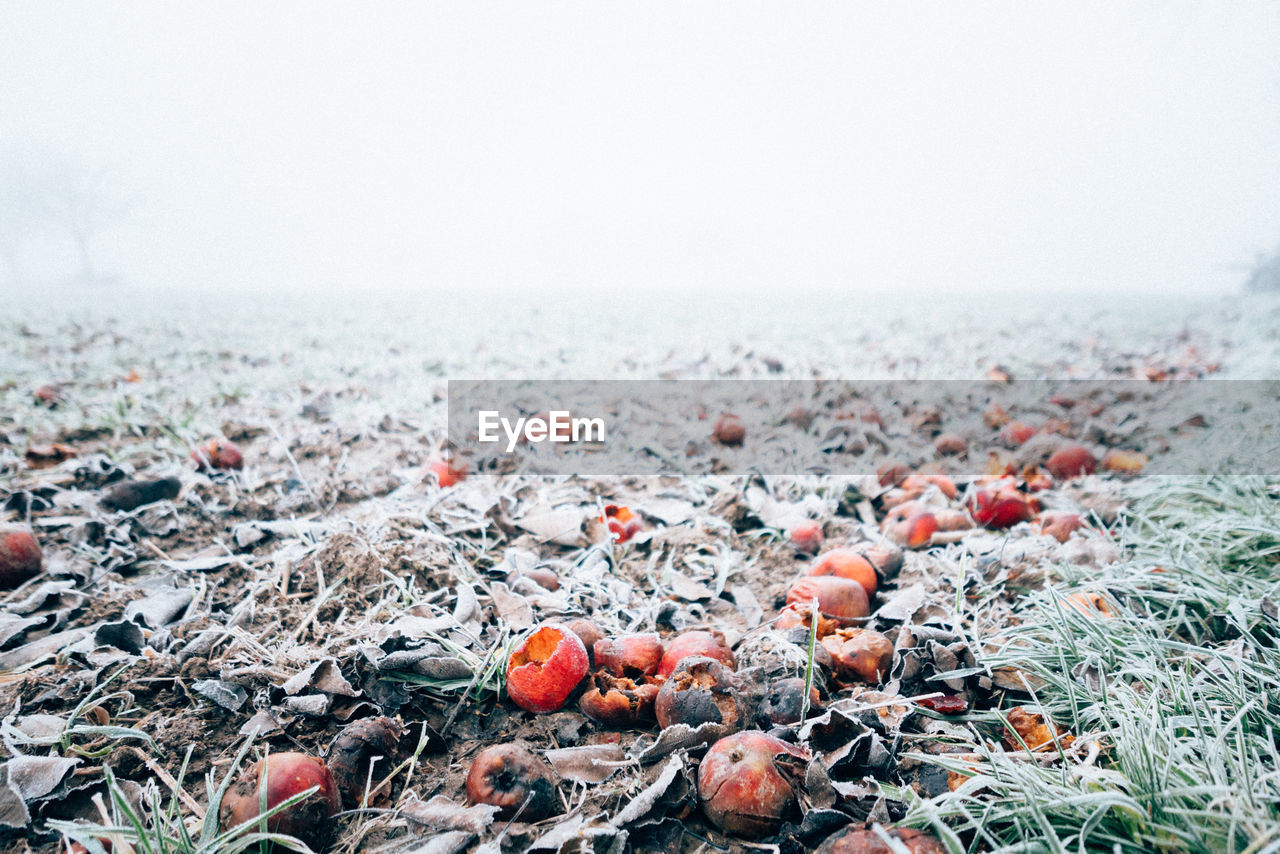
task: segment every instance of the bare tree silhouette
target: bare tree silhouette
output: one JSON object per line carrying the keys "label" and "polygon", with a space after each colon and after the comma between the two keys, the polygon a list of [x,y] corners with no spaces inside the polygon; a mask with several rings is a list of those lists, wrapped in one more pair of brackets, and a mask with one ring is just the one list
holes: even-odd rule
{"label": "bare tree silhouette", "polygon": [[1280,292],[1280,246],[1268,257],[1260,257],[1252,269],[1245,285],[1246,290],[1257,292]]}
{"label": "bare tree silhouette", "polygon": [[18,284],[28,279],[31,257],[40,253],[62,256],[78,271],[76,278],[86,282],[99,282],[101,277],[96,251],[101,235],[128,219],[133,207],[132,202],[121,193],[114,171],[106,165],[88,163],[46,153],[35,156],[0,158],[0,255],[9,278]]}

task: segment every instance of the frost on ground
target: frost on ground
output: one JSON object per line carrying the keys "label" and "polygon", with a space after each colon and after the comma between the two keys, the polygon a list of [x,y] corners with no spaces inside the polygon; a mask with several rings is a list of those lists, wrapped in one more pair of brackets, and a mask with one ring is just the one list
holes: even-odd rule
{"label": "frost on ground", "polygon": [[[530,298],[421,307],[324,299],[207,305],[128,294],[74,295],[56,314],[19,308],[0,322],[0,489],[5,525],[30,527],[44,552],[40,573],[4,592],[0,614],[0,826],[6,850],[57,850],[70,838],[139,850],[165,837],[179,850],[234,850],[257,839],[217,837],[219,787],[265,752],[300,751],[342,767],[343,812],[333,822],[329,850],[746,850],[758,837],[787,851],[809,850],[848,826],[919,826],[958,850],[991,848],[1084,825],[1047,801],[1048,818],[972,817],[1012,797],[1050,791],[1040,772],[1132,794],[1114,779],[1132,734],[1064,699],[1061,692],[1103,690],[1119,663],[1100,654],[1063,662],[1064,688],[1037,627],[1052,613],[1084,638],[1144,619],[1164,627],[1157,605],[1179,598],[1177,567],[1157,565],[1148,539],[1134,541],[1136,501],[1148,526],[1184,524],[1149,508],[1160,487],[1122,470],[1053,478],[1042,466],[1060,443],[1079,438],[1087,415],[1066,406],[1031,440],[1029,458],[978,483],[931,477],[924,456],[885,476],[543,478],[476,474],[441,486],[445,378],[1133,378],[1266,377],[1274,374],[1280,307],[1264,298],[1054,310],[1046,300],[907,302],[850,298],[772,306],[540,303]],[[582,715],[579,696],[612,683],[589,674],[561,710],[535,715],[510,702],[504,684],[508,657],[537,625],[592,620],[606,639],[654,631],[665,643],[695,628],[720,632],[735,657],[734,720],[659,726],[647,710],[621,728]],[[698,766],[710,743],[737,729],[768,729],[786,742],[786,796],[775,820],[744,835],[699,803]],[[820,529],[821,551],[907,545],[900,564],[877,565],[869,618],[843,627],[788,592],[814,561],[788,538],[808,521]],[[546,819],[467,802],[471,761],[487,746],[523,742],[555,781]],[[1271,833],[1252,813],[1215,837],[1162,836],[1160,811],[1117,801],[1096,804],[1133,825],[1125,850],[1239,850]],[[970,454],[995,446],[1004,423],[984,412],[944,411],[908,426],[933,437],[963,423]],[[242,470],[201,469],[190,455],[214,437],[239,447]],[[813,684],[804,719],[778,725],[781,680]],[[892,648],[883,668],[859,664],[860,631],[881,633]],[[1176,632],[1211,658],[1240,637],[1199,632],[1200,622]],[[1280,530],[1273,514],[1251,561],[1267,580]],[[983,515],[979,490],[1016,501],[1010,525]],[[1268,632],[1265,583],[1241,620]],[[1186,488],[1183,503],[1219,512],[1230,503]],[[804,430],[820,430],[849,413],[822,410]],[[618,542],[609,519],[634,523]],[[1249,789],[1265,805],[1275,782]],[[1228,578],[1218,608],[1232,613]]]}

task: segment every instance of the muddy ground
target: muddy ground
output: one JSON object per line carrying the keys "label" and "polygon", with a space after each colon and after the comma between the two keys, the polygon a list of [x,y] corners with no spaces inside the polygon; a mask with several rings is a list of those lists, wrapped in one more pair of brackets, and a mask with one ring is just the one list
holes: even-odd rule
{"label": "muddy ground", "polygon": [[[931,303],[850,297],[766,306],[703,302],[544,302],[529,298],[409,307],[396,301],[208,299],[73,293],[54,311],[27,294],[0,321],[0,500],[5,524],[30,525],[45,552],[42,572],[0,599],[0,708],[6,754],[72,761],[42,764],[35,782],[10,782],[0,814],[3,851],[60,850],[49,820],[96,817],[107,765],[130,795],[170,797],[182,768],[183,815],[199,817],[208,803],[205,775],[224,776],[243,742],[324,756],[345,724],[383,714],[405,725],[393,775],[362,811],[353,803],[337,821],[331,850],[748,850],[703,817],[693,781],[707,732],[607,727],[584,717],[573,699],[559,712],[536,716],[513,705],[500,685],[510,647],[540,622],[590,618],[608,635],[714,628],[734,647],[747,701],[784,675],[805,675],[808,631],[774,626],[791,584],[811,563],[786,540],[801,520],[818,521],[826,549],[884,542],[883,519],[905,498],[966,515],[965,480],[954,498],[932,484],[906,496],[897,480],[861,474],[815,477],[561,478],[471,476],[444,487],[428,466],[444,449],[444,382],[448,377],[635,378],[980,378],[992,376],[1162,379],[1267,376],[1274,364],[1279,307],[1259,297],[1172,302],[1008,298]],[[817,667],[823,705],[789,735],[816,756],[798,804],[765,842],[805,851],[845,823],[897,818],[902,805],[878,787],[881,782],[932,794],[948,786],[945,772],[899,758],[908,751],[953,750],[971,735],[916,702],[943,693],[979,710],[1007,704],[1018,675],[983,672],[981,649],[1017,616],[1018,599],[1067,565],[1103,569],[1118,556],[1107,529],[1121,520],[1134,475],[1111,471],[1030,484],[1027,472],[1062,442],[1084,437],[1086,414],[1063,407],[1050,433],[1020,459],[1010,486],[1046,509],[1078,514],[1084,525],[1062,542],[1044,533],[1040,516],[1006,530],[962,527],[905,552],[902,568],[876,591],[870,623],[896,645],[892,668],[872,684]],[[548,752],[559,774],[554,815],[533,824],[465,811],[464,775],[482,747],[514,739]],[[127,510],[104,506],[103,497],[122,481],[177,477],[179,494]],[[962,423],[974,458],[999,445],[997,423],[980,432],[983,412],[943,411],[926,438]],[[190,451],[214,437],[236,443],[245,459],[241,470],[199,471]],[[628,507],[642,523],[637,536],[616,544],[599,518],[607,504]],[[66,447],[47,460],[27,453],[55,443]],[[540,586],[534,569],[554,572],[558,588]]]}

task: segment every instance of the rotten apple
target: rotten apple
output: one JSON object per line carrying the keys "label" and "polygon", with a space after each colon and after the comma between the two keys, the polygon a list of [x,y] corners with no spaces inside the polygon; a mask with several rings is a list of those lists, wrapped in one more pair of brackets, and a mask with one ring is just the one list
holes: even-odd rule
{"label": "rotten apple", "polygon": [[893,843],[886,843],[874,829],[850,826],[829,837],[814,854],[892,854],[903,851],[913,854],[944,854],[947,850],[937,838],[921,830],[910,828],[889,827],[881,829]]}
{"label": "rotten apple", "polygon": [[506,671],[506,684],[508,696],[520,707],[535,713],[549,713],[560,709],[588,672],[589,662],[586,649],[579,636],[566,626],[549,622],[538,628],[521,642],[509,659]]}
{"label": "rotten apple", "polygon": [[367,788],[377,786],[397,759],[400,739],[405,729],[397,720],[383,716],[358,719],[344,727],[329,748],[327,763],[345,803],[353,807],[361,805]]}
{"label": "rotten apple", "polygon": [[[787,726],[801,721],[805,694],[805,679],[800,677],[787,677],[771,684],[762,701],[758,710],[757,719],[766,726]],[[820,709],[822,705],[820,695],[816,687],[810,686],[808,691],[809,695],[809,707],[811,711]]]}
{"label": "rotten apple", "polygon": [[697,787],[699,799],[707,818],[724,832],[747,838],[759,838],[775,832],[787,816],[796,811],[798,786],[804,775],[804,769],[811,757],[807,750],[760,731],[744,731],[720,739],[708,751],[698,768]]}
{"label": "rotten apple", "polygon": [[526,822],[536,822],[550,814],[555,802],[555,786],[550,770],[544,762],[532,754],[524,745],[517,743],[505,743],[491,746],[480,752],[473,761],[466,780],[466,790],[468,801],[474,804],[483,804],[500,808],[497,817],[503,820],[518,818]]}
{"label": "rotten apple", "polygon": [[605,639],[595,642],[593,649],[593,657],[596,668],[614,675],[631,678],[653,676],[657,671],[665,652],[664,644],[656,633],[629,634],[616,639]]}
{"label": "rotten apple", "polygon": [[226,439],[214,438],[196,447],[191,453],[191,458],[200,471],[218,470],[238,470],[243,468],[244,462],[242,452],[236,444]]}
{"label": "rotten apple", "polygon": [[630,678],[612,675],[600,670],[592,677],[592,687],[581,696],[579,703],[582,712],[593,721],[613,727],[632,727],[644,724],[654,718],[655,703],[662,685],[656,680],[643,677]]}
{"label": "rotten apple", "polygon": [[659,724],[664,729],[677,723],[682,723],[695,728],[704,723],[713,723],[732,728],[738,728],[747,717],[747,710],[743,706],[743,686],[734,671],[717,660],[703,656],[685,657],[675,670],[662,684],[656,698],[654,711]]}
{"label": "rotten apple", "polygon": [[894,645],[885,635],[871,630],[854,628],[840,630],[821,638],[820,643],[830,656],[837,676],[845,680],[857,680],[871,684],[879,684],[892,665],[894,652]]}

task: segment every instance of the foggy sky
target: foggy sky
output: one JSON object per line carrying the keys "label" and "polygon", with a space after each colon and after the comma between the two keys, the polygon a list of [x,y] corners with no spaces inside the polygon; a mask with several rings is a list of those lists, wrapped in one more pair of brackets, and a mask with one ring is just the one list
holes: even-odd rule
{"label": "foggy sky", "polygon": [[1280,243],[1280,10],[1276,3],[1165,2],[824,5],[713,3],[60,3],[38,0],[0,5],[0,172],[33,162],[105,165],[132,213],[95,237],[95,265],[135,283],[185,288],[402,288],[427,293],[449,288],[548,287],[641,299],[646,288],[822,288],[1214,290],[1238,287],[1246,264]]}

